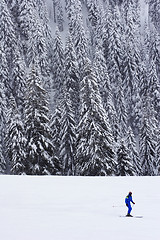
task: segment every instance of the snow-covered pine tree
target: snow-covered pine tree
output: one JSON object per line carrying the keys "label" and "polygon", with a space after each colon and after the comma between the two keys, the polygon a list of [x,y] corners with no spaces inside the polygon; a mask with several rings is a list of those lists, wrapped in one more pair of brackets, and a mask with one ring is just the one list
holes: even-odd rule
{"label": "snow-covered pine tree", "polygon": [[146,95],[145,99],[144,97],[143,111],[143,115],[141,121],[141,125],[139,139],[140,156],[142,169],[142,174],[151,176],[154,175],[156,166],[156,149],[157,141],[156,143],[157,138],[156,133],[157,135],[157,126],[155,126],[155,121],[154,114],[150,97]]}
{"label": "snow-covered pine tree", "polygon": [[51,108],[54,110],[60,98],[61,98],[64,81],[64,53],[63,46],[59,30],[56,28],[55,38],[54,41],[53,50],[52,69],[53,78],[51,84]]}
{"label": "snow-covered pine tree", "polygon": [[[47,2],[44,0],[36,0],[36,6],[38,10],[39,16],[39,20],[40,24],[39,26],[41,27],[42,35],[45,40],[45,44],[43,49],[43,53],[45,48],[46,48],[47,54],[47,80],[48,78],[48,70],[50,73],[51,67],[52,52],[53,44],[53,39],[51,31],[51,26],[49,24],[49,14],[47,10]],[[45,76],[46,76],[46,73],[42,74]],[[45,72],[45,69],[41,69],[44,70]],[[50,90],[48,89],[47,89],[48,91]],[[49,87],[50,89],[50,84]]]}
{"label": "snow-covered pine tree", "polygon": [[124,91],[122,83],[122,80],[120,75],[118,71],[117,73],[117,88],[115,93],[115,97],[116,101],[115,106],[117,114],[119,128],[120,130],[120,137],[124,138],[127,134],[128,122],[128,114],[126,106],[126,102],[124,96]]}
{"label": "snow-covered pine tree", "polygon": [[53,148],[51,140],[51,130],[49,127],[49,122],[48,113],[49,113],[47,97],[46,92],[42,87],[40,71],[37,66],[37,63],[34,63],[31,71],[27,80],[27,87],[28,87],[26,96],[25,113],[25,125],[27,142],[26,145],[26,151],[27,153],[26,158],[28,163],[26,173],[30,175],[46,175],[55,174],[60,170],[55,167],[54,160],[54,155]]}
{"label": "snow-covered pine tree", "polygon": [[14,27],[10,12],[4,0],[1,1],[0,10],[0,23],[1,21],[0,30],[1,33],[0,38],[0,42],[2,45],[4,50],[5,50],[7,62],[10,68],[12,63],[11,59],[15,51],[15,48],[17,44],[16,40],[16,36]]}
{"label": "snow-covered pine tree", "polygon": [[131,176],[135,175],[135,170],[131,162],[131,159],[129,155],[128,150],[123,140],[121,140],[120,145],[117,151],[117,175],[120,176]]}
{"label": "snow-covered pine tree", "polygon": [[9,74],[7,62],[6,55],[4,51],[5,51],[3,46],[4,46],[2,42],[0,42],[0,81],[2,84],[3,86],[4,84],[3,88],[5,92],[6,95],[10,89]]}
{"label": "snow-covered pine tree", "polygon": [[81,97],[81,110],[80,121],[77,130],[78,133],[76,149],[76,175],[90,175],[94,176],[107,175],[115,175],[116,162],[115,164],[114,144],[108,119],[107,118],[106,113],[103,107],[98,87],[96,76],[92,68],[89,60],[85,63],[84,75],[81,84],[80,99]]}
{"label": "snow-covered pine tree", "polygon": [[8,119],[7,125],[6,142],[7,154],[9,165],[9,169],[11,174],[17,175],[26,174],[26,160],[25,156],[26,156],[25,150],[25,146],[26,142],[24,132],[24,127],[21,118],[20,114],[16,105],[16,101],[12,95],[9,100],[9,108],[7,116],[7,121]]}
{"label": "snow-covered pine tree", "polygon": [[[48,55],[49,49],[46,48],[47,42],[51,40],[46,41],[46,31],[44,30],[44,26],[46,30],[46,22],[43,23],[42,18],[42,17],[39,12],[39,8],[43,3],[40,2],[40,6],[37,6],[37,2],[32,0],[26,1],[19,0],[18,16],[17,20],[18,22],[18,26],[22,43],[23,43],[23,54],[24,54],[27,65],[29,68],[31,63],[32,65],[32,60],[36,58],[38,59],[38,63],[41,69],[41,73],[43,77],[48,77],[50,67],[48,63]],[[50,85],[47,82],[46,85]],[[47,31],[48,34],[50,32],[48,31]],[[48,37],[50,37],[50,35],[47,36]]]}
{"label": "snow-covered pine tree", "polygon": [[42,77],[43,76],[48,76],[49,69],[47,56],[47,52],[46,43],[43,32],[43,28],[41,23],[38,18],[38,21],[35,15],[35,18],[33,18],[33,21],[31,25],[30,26],[30,31],[28,34],[29,39],[28,40],[26,43],[27,48],[26,53],[27,66],[31,67],[32,63],[35,58],[38,60],[38,64],[41,70]]}
{"label": "snow-covered pine tree", "polygon": [[[61,103],[61,112],[60,127],[61,125],[60,132],[60,144],[59,155],[62,165],[62,171],[63,175],[74,175],[75,169],[75,150],[76,134],[76,130],[75,117],[74,112],[72,106],[71,95],[67,88],[65,88],[64,91],[63,99]],[[65,84],[66,86],[67,84],[67,79]]]}
{"label": "snow-covered pine tree", "polygon": [[91,23],[91,25],[95,27],[97,25],[98,17],[98,12],[99,2],[96,0],[87,0],[88,16],[88,18]]}
{"label": "snow-covered pine tree", "polygon": [[149,67],[147,74],[148,80],[148,91],[151,98],[151,100],[154,106],[154,108],[156,112],[157,121],[158,120],[160,120],[160,82],[159,82],[156,70],[156,67],[154,61],[152,60]]}
{"label": "snow-covered pine tree", "polygon": [[152,22],[156,28],[159,32],[160,34],[160,20],[159,22],[160,16],[160,0],[149,0],[149,16]]}
{"label": "snow-covered pine tree", "polygon": [[105,49],[105,56],[107,64],[108,72],[109,76],[112,86],[113,89],[112,90],[115,95],[115,93],[117,85],[117,74],[120,78],[121,77],[122,69],[123,49],[122,29],[122,27],[120,23],[120,14],[118,8],[119,7],[115,7],[111,12],[111,9],[108,10],[108,15],[106,18],[107,20],[105,28],[106,28],[106,33],[105,38],[103,41],[103,45]]}
{"label": "snow-covered pine tree", "polygon": [[71,34],[75,48],[75,49],[77,56],[77,60],[79,65],[80,71],[81,74],[83,69],[87,57],[88,57],[89,54],[87,37],[86,34],[83,22],[82,13],[82,5],[80,1],[81,0],[67,0],[66,3],[66,8],[67,16],[69,20],[69,30]]}
{"label": "snow-covered pine tree", "polygon": [[79,114],[79,93],[80,77],[77,59],[75,51],[73,44],[71,35],[69,33],[66,41],[65,52],[65,59],[64,63],[65,73],[65,77],[66,91],[70,94],[70,98],[72,106],[72,109],[75,114],[77,120],[78,120]]}
{"label": "snow-covered pine tree", "polygon": [[16,101],[17,106],[23,113],[24,101],[24,95],[26,87],[25,85],[26,83],[25,75],[26,73],[26,66],[24,62],[24,59],[21,59],[20,53],[17,48],[17,51],[14,56],[13,60],[14,62],[13,67],[11,71],[12,83],[11,87],[12,91],[12,93]]}
{"label": "snow-covered pine tree", "polygon": [[132,163],[135,170],[136,175],[141,175],[141,164],[138,151],[137,152],[137,147],[135,137],[131,128],[130,126],[128,129],[127,137],[126,142],[126,144],[128,149],[128,153],[131,160],[131,164]]}
{"label": "snow-covered pine tree", "polygon": [[136,130],[137,126],[139,123],[139,119],[140,113],[139,113],[141,102],[139,90],[139,84],[143,69],[141,68],[142,62],[140,57],[139,44],[139,25],[137,24],[138,20],[134,19],[136,14],[139,16],[136,12],[135,3],[133,2],[128,1],[128,9],[126,13],[126,23],[124,26],[124,51],[122,69],[122,74],[124,89],[124,94],[126,101],[127,106],[127,110],[129,114],[129,122],[131,126],[132,124],[133,130]]}
{"label": "snow-covered pine tree", "polygon": [[64,29],[63,24],[64,26],[64,22],[63,9],[62,4],[60,0],[58,0],[57,5],[57,25],[59,29],[59,30],[61,33]]}
{"label": "snow-covered pine tree", "polygon": [[[100,5],[97,6],[98,8],[97,22],[96,27],[94,27],[92,28],[92,32],[90,33],[92,38],[92,43],[91,47],[93,52],[94,53],[96,49],[97,49],[99,45],[100,47],[101,48],[103,44],[103,40],[105,37],[106,31],[105,27],[105,23],[106,21],[104,8],[102,4],[101,3],[97,3]],[[103,50],[104,52],[104,49]],[[103,54],[104,56],[104,53]]]}
{"label": "snow-covered pine tree", "polygon": [[52,115],[50,123],[50,127],[52,132],[52,142],[54,153],[54,161],[57,169],[59,169],[59,172],[58,170],[57,175],[62,175],[63,173],[62,167],[62,163],[60,157],[60,140],[61,122],[60,123],[61,115],[61,109],[60,100],[57,105],[53,115]]}
{"label": "snow-covered pine tree", "polygon": [[108,100],[113,96],[111,96],[112,94],[111,89],[111,85],[107,69],[106,61],[104,57],[103,47],[101,46],[100,48],[100,45],[97,49],[96,47],[94,59],[93,63],[95,71],[97,78],[99,88],[102,99],[103,105],[107,111],[108,104]]}
{"label": "snow-covered pine tree", "polygon": [[159,128],[158,136],[157,149],[157,170],[156,168],[157,172],[157,175],[160,175],[160,130]]}
{"label": "snow-covered pine tree", "polygon": [[3,66],[7,69],[5,70],[7,73],[7,78],[4,79],[4,83],[7,91],[9,93],[11,92],[11,88],[12,82],[11,72],[13,68],[14,62],[14,57],[17,50],[17,46],[16,35],[12,19],[8,8],[4,0],[2,0],[0,6],[0,23],[1,21],[0,28],[0,47],[4,58],[2,62]]}
{"label": "snow-covered pine tree", "polygon": [[[18,12],[18,21],[20,33],[22,41],[25,40],[29,40],[32,30],[32,26],[35,22],[36,12],[36,2],[33,0],[19,0],[18,7],[19,5]],[[25,48],[24,50],[26,50]]]}
{"label": "snow-covered pine tree", "polygon": [[111,85],[110,80],[108,74],[107,68],[106,61],[104,57],[103,47],[99,45],[96,49],[94,58],[94,62],[93,62],[96,75],[101,96],[103,105],[107,114],[112,130],[113,136],[116,142],[119,139],[120,135],[120,130],[118,126],[118,119],[115,107],[115,105],[113,102],[113,98]]}
{"label": "snow-covered pine tree", "polygon": [[0,142],[0,174],[4,174],[4,173],[6,169],[6,162],[4,158],[2,148],[3,150],[2,145]]}
{"label": "snow-covered pine tree", "polygon": [[[4,173],[6,169],[6,162],[4,154],[4,138],[6,127],[6,99],[4,86],[3,81],[3,71],[0,63],[0,174]],[[2,60],[1,57],[2,56],[0,52],[0,61]]]}
{"label": "snow-covered pine tree", "polygon": [[159,51],[160,47],[160,32],[158,35],[158,32],[153,28],[151,31],[149,41],[149,62],[151,63],[153,61],[155,65],[156,69],[156,71],[159,81],[160,79],[160,49]]}
{"label": "snow-covered pine tree", "polygon": [[[106,28],[106,33],[105,37],[103,41],[103,45],[105,48],[105,54],[107,65],[109,77],[111,83],[112,89],[111,87],[111,92],[113,95],[113,100],[117,114],[118,123],[118,127],[120,131],[119,136],[124,136],[126,135],[128,117],[127,112],[123,89],[122,78],[122,72],[123,48],[122,27],[120,23],[120,15],[119,10],[117,6],[115,6],[114,9],[108,9],[108,14],[110,15],[106,17],[107,21],[105,28]],[[117,126],[116,121],[114,124],[115,134],[116,132],[115,126],[116,127]],[[118,136],[115,136],[116,139]]]}

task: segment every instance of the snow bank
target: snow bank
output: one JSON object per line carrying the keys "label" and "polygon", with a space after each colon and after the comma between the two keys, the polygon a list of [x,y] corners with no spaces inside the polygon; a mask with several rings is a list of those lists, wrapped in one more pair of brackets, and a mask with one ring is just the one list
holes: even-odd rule
{"label": "snow bank", "polygon": [[[0,216],[1,238],[3,240],[82,240],[120,240],[124,239],[131,240],[159,240],[159,228],[158,224],[160,212],[159,204],[160,200],[160,194],[158,186],[160,185],[160,177],[38,177],[16,176],[0,176],[0,187],[1,191],[0,198]],[[127,210],[124,204],[124,199],[130,190],[133,192],[133,199],[136,203],[132,212],[133,215],[143,215],[143,218],[121,218],[120,215],[125,215]]]}

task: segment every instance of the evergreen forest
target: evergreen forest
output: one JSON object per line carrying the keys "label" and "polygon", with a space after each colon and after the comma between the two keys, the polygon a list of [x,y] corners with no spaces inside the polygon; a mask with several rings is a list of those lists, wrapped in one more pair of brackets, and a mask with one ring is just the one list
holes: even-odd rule
{"label": "evergreen forest", "polygon": [[0,174],[25,175],[94,176],[153,176],[160,175],[160,0],[0,0]]}

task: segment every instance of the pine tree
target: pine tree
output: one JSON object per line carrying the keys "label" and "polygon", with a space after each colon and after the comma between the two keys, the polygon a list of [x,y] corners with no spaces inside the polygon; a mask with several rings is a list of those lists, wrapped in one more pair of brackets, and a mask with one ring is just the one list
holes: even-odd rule
{"label": "pine tree", "polygon": [[19,0],[18,18],[18,22],[20,30],[20,32],[22,40],[29,40],[32,30],[33,25],[35,24],[36,16],[36,2],[32,0]]}
{"label": "pine tree", "polygon": [[49,127],[48,111],[48,104],[45,90],[42,87],[41,81],[41,77],[38,70],[37,64],[33,65],[33,66],[27,81],[28,88],[26,97],[25,114],[25,125],[27,142],[26,147],[27,154],[26,158],[28,162],[27,167],[27,174],[36,175],[43,175],[56,174],[58,170],[55,166],[54,161],[54,156],[53,147],[51,141],[51,131]]}
{"label": "pine tree", "polygon": [[159,119],[160,121],[160,84],[158,80],[157,72],[156,71],[156,67],[154,61],[152,60],[150,64],[150,66],[148,70],[148,92],[151,97],[154,107],[155,111],[156,111],[156,115],[157,119]]}
{"label": "pine tree", "polygon": [[118,84],[115,95],[116,101],[115,106],[117,114],[118,122],[120,131],[120,135],[121,137],[125,137],[127,133],[128,121],[127,122],[128,118],[128,114],[127,111],[126,104],[124,96],[124,90],[122,84],[122,80],[120,75],[117,75],[117,86]]}
{"label": "pine tree", "polygon": [[[48,86],[47,86],[49,89],[47,89],[49,92],[50,87],[50,85],[47,80],[48,80],[49,79],[48,74],[50,73],[51,69],[52,50],[53,46],[53,41],[50,24],[49,23],[49,14],[47,10],[47,3],[43,0],[36,0],[38,12],[39,14],[39,22],[42,23],[38,25],[41,29],[42,34],[43,38],[41,37],[43,44],[43,51],[41,52],[45,53],[44,52],[45,49],[46,53],[42,55],[45,57],[44,59],[45,61],[45,66],[48,68],[43,69],[43,68],[40,70],[44,70],[43,75],[44,76],[48,75],[47,76],[46,82],[47,81],[46,85],[48,84]],[[47,57],[47,64],[46,62],[46,55]],[[48,71],[45,73],[46,69]],[[39,43],[41,42],[40,40]],[[45,40],[45,44],[44,42]]]}
{"label": "pine tree", "polygon": [[135,175],[135,170],[131,162],[131,159],[129,155],[128,150],[123,140],[121,140],[120,145],[117,151],[117,175],[120,176],[131,176]]}
{"label": "pine tree", "polygon": [[159,49],[160,45],[160,34],[158,34],[158,32],[153,28],[150,32],[149,45],[148,43],[149,47],[148,45],[149,51],[149,60],[150,64],[152,61],[155,65],[157,75],[160,80],[160,53]]}
{"label": "pine tree", "polygon": [[114,147],[111,131],[107,117],[104,109],[102,105],[100,94],[99,92],[95,74],[88,60],[85,65],[83,81],[81,83],[81,111],[80,120],[79,124],[77,128],[78,133],[78,137],[76,149],[77,150],[76,159],[76,175],[90,175],[94,176],[105,175],[114,175],[115,171],[115,166],[116,164],[114,158]]}
{"label": "pine tree", "polygon": [[141,121],[140,136],[140,144],[139,142],[140,150],[140,156],[142,168],[142,174],[151,176],[154,175],[156,166],[156,138],[157,132],[154,130],[157,128],[154,123],[155,119],[154,120],[154,115],[153,111],[149,111],[154,109],[152,108],[151,103],[150,98],[151,97],[147,96],[146,97],[144,100],[143,112],[143,116]]}
{"label": "pine tree", "polygon": [[2,0],[1,4],[0,19],[1,24],[0,27],[0,33],[1,31],[0,38],[0,51],[2,51],[1,54],[3,55],[2,68],[4,68],[6,69],[2,71],[6,71],[5,75],[7,75],[7,77],[5,77],[4,82],[7,92],[10,93],[12,92],[11,88],[12,82],[11,72],[14,66],[14,58],[15,54],[17,51],[17,46],[16,35],[12,19],[8,8],[4,0]]}
{"label": "pine tree", "polygon": [[[106,19],[104,8],[102,4],[98,3],[99,5],[97,6],[98,10],[97,21],[96,27],[92,28],[92,30],[91,34],[93,39],[92,42],[92,48],[94,53],[94,50],[97,50],[97,47],[100,47],[100,50],[103,45],[103,40],[105,39],[106,35],[106,33],[107,29],[105,29]],[[103,51],[104,52],[104,48]],[[102,54],[104,55],[104,53]]]}
{"label": "pine tree", "polygon": [[66,2],[66,6],[67,16],[69,20],[69,30],[73,39],[74,44],[76,53],[77,55],[77,59],[79,66],[80,70],[80,74],[82,72],[87,56],[88,58],[89,52],[88,47],[88,43],[82,17],[82,6],[80,0],[67,0]]}
{"label": "pine tree", "polygon": [[4,154],[4,138],[6,127],[5,125],[6,121],[6,102],[5,91],[3,81],[3,72],[1,72],[1,66],[0,68],[0,174],[4,173],[6,169],[7,166]]}
{"label": "pine tree", "polygon": [[[139,90],[139,84],[143,69],[141,68],[142,64],[142,60],[141,62],[139,47],[140,47],[139,42],[140,42],[139,37],[140,36],[139,31],[139,16],[137,12],[136,11],[136,3],[133,1],[128,1],[128,10],[125,11],[126,15],[126,23],[124,26],[124,40],[125,44],[124,48],[124,52],[122,68],[122,72],[124,88],[124,96],[126,100],[127,108],[127,110],[129,114],[129,122],[132,127],[133,127],[134,131],[137,131],[137,125],[139,124],[140,112],[140,108],[141,102]],[[138,17],[135,16],[137,15]]]}
{"label": "pine tree", "polygon": [[103,48],[103,47],[99,45],[95,53],[94,62],[94,67],[97,79],[98,80],[99,80],[98,84],[100,92],[102,98],[102,102],[106,112],[109,119],[110,124],[112,129],[113,136],[116,142],[119,139],[120,135],[120,129],[118,126],[118,119],[115,107],[115,105],[113,102],[113,97],[111,84],[107,69],[106,61],[104,57]]}
{"label": "pine tree", "polygon": [[0,28],[1,35],[0,36],[0,43],[2,44],[3,48],[5,51],[7,62],[9,67],[13,66],[12,65],[12,61],[11,60],[15,52],[15,48],[17,44],[16,40],[16,36],[14,27],[12,19],[8,8],[4,0],[2,0],[1,3],[0,20],[1,23]]}
{"label": "pine tree", "polygon": [[62,167],[63,175],[74,175],[75,167],[75,145],[76,137],[75,126],[76,128],[74,112],[72,108],[72,102],[70,97],[70,93],[66,90],[64,94],[64,97],[61,104],[61,115],[60,124],[61,128],[60,133],[60,151],[59,155],[62,163]]}
{"label": "pine tree", "polygon": [[62,166],[62,162],[60,158],[60,140],[61,122],[60,123],[61,115],[61,106],[60,102],[62,101],[59,101],[57,105],[53,115],[52,115],[50,123],[50,127],[52,132],[52,143],[54,151],[54,155],[55,163],[56,167],[58,170],[57,174],[60,175],[64,174],[63,173]]}
{"label": "pine tree", "polygon": [[160,25],[159,21],[160,17],[160,0],[149,0],[149,16],[154,25],[157,29],[158,30],[160,31]]}
{"label": "pine tree", "polygon": [[8,114],[7,131],[6,138],[7,154],[9,162],[10,168],[10,173],[16,175],[26,174],[25,157],[25,144],[26,142],[24,134],[24,129],[22,121],[16,105],[15,99],[14,99],[12,95],[9,100],[9,110]]}
{"label": "pine tree", "polygon": [[48,76],[48,72],[49,70],[47,61],[47,51],[45,38],[44,38],[42,25],[41,25],[36,18],[30,27],[30,32],[28,35],[29,39],[26,43],[27,48],[26,53],[27,66],[30,66],[35,58],[38,59],[38,63],[41,70],[42,77],[43,76]]}
{"label": "pine tree", "polygon": [[160,131],[159,129],[158,135],[157,148],[157,170],[156,168],[157,172],[157,175],[160,175]]}
{"label": "pine tree", "polygon": [[11,89],[12,89],[12,93],[16,101],[17,105],[17,107],[21,109],[21,112],[23,112],[24,96],[25,91],[26,87],[25,85],[26,83],[25,75],[26,73],[25,69],[26,67],[24,62],[21,58],[19,51],[17,49],[17,54],[15,54],[14,59],[14,65],[11,71],[12,82]]}
{"label": "pine tree", "polygon": [[120,23],[120,16],[118,8],[116,7],[113,12],[112,14],[111,9],[109,9],[107,21],[106,30],[107,31],[105,39],[103,44],[105,48],[105,56],[107,63],[108,72],[109,76],[112,86],[113,95],[115,98],[115,94],[116,90],[119,80],[118,81],[116,80],[122,78],[122,66],[123,54],[122,27]]}
{"label": "pine tree", "polygon": [[95,71],[97,78],[97,80],[99,80],[98,84],[100,91],[100,92],[102,99],[103,104],[106,110],[107,108],[109,99],[112,98],[111,85],[110,80],[107,69],[106,61],[104,57],[103,50],[102,46],[98,48],[97,48],[95,52],[94,60],[93,64],[94,64]]}
{"label": "pine tree", "polygon": [[65,52],[65,59],[64,63],[65,73],[65,78],[66,90],[70,95],[71,102],[72,106],[73,112],[75,112],[76,119],[78,120],[79,112],[79,92],[80,76],[79,71],[78,64],[75,51],[70,33],[66,41]]}
{"label": "pine tree", "polygon": [[88,12],[88,16],[89,20],[91,23],[91,25],[95,27],[97,25],[98,17],[98,4],[99,4],[97,0],[88,0],[87,2]]}
{"label": "pine tree", "polygon": [[64,20],[63,17],[64,19],[63,15],[63,11],[62,2],[61,4],[60,0],[57,2],[57,24],[60,32],[62,32],[64,29],[63,24]]}
{"label": "pine tree", "polygon": [[51,94],[53,98],[52,100],[55,105],[54,107],[52,103],[52,108],[55,109],[58,102],[60,98],[61,98],[64,81],[64,52],[61,37],[58,28],[56,30],[54,43],[53,50],[52,68],[53,79],[52,80],[51,86],[52,90],[51,89]]}
{"label": "pine tree", "polygon": [[141,164],[138,151],[137,150],[136,142],[135,137],[131,128],[130,126],[128,129],[127,139],[126,140],[128,151],[131,161],[131,163],[132,163],[135,170],[136,175],[141,175]]}

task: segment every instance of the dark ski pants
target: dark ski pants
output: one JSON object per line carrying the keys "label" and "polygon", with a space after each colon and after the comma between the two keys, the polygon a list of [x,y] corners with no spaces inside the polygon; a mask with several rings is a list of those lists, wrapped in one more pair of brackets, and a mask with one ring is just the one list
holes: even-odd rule
{"label": "dark ski pants", "polygon": [[128,214],[130,214],[132,210],[132,208],[130,204],[128,204]]}

